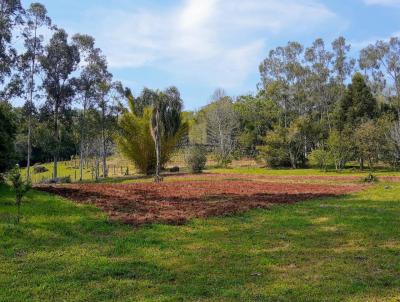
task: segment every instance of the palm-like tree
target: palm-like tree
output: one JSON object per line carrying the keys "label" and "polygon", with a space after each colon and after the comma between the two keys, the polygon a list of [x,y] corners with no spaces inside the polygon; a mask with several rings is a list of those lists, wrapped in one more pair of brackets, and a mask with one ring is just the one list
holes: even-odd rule
{"label": "palm-like tree", "polygon": [[161,138],[163,137],[167,138],[176,134],[181,126],[181,119],[180,115],[183,103],[178,90],[176,87],[171,87],[163,91],[154,91],[147,89],[143,92],[143,97],[147,98],[151,101],[153,109],[150,124],[151,133],[155,144],[156,156],[156,161],[155,182],[163,181],[160,175],[161,167]]}

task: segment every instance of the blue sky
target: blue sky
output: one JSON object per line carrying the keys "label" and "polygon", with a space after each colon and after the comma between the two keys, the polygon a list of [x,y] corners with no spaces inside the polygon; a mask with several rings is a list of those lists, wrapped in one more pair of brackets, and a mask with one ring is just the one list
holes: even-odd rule
{"label": "blue sky", "polygon": [[[180,90],[187,109],[196,109],[208,103],[215,88],[222,87],[232,96],[256,91],[256,85],[259,81],[258,65],[271,48],[285,44],[289,41],[298,41],[308,46],[316,38],[322,37],[328,44],[341,34],[352,44],[354,53],[378,39],[386,39],[392,36],[400,36],[400,0],[188,0],[42,0],[55,24],[67,30],[71,35],[78,32],[90,34],[96,38],[97,44],[106,54],[115,79],[120,80],[137,94],[144,86],[152,88],[164,88],[175,84]],[[23,0],[25,7],[34,1]]]}

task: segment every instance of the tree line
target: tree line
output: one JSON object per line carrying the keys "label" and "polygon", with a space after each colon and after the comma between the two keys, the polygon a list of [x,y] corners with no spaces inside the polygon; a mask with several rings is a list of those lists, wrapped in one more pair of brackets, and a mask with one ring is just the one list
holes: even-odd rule
{"label": "tree line", "polygon": [[316,165],[323,169],[333,165],[337,170],[343,169],[348,162],[358,162],[362,170],[367,163],[371,169],[379,162],[398,168],[400,161],[400,123],[400,40],[396,37],[370,45],[361,50],[357,59],[352,56],[351,45],[342,37],[338,37],[329,46],[321,39],[317,39],[307,48],[297,42],[290,42],[284,46],[271,50],[259,66],[260,80],[256,94],[239,96],[235,98],[230,97],[221,89],[217,90],[212,98],[212,102],[194,115],[195,122],[190,132],[193,141],[200,143],[213,145],[219,163],[224,166],[235,157],[248,156],[260,159],[269,167],[287,167],[296,168]]}
{"label": "tree line", "polygon": [[[83,34],[70,35],[52,22],[44,5],[36,2],[24,9],[19,0],[0,0],[0,173],[12,167],[15,162],[27,167],[27,178],[31,173],[31,165],[37,162],[53,161],[53,178],[57,178],[57,165],[59,160],[79,156],[80,180],[83,178],[85,164],[90,158],[94,164],[96,178],[108,176],[107,157],[118,150],[131,160],[142,173],[155,173],[157,181],[161,180],[160,173],[177,147],[189,146],[193,153],[187,156],[204,165],[204,153],[208,152],[214,155],[219,165],[226,166],[235,158],[246,156],[263,161],[270,167],[289,167],[296,168],[315,165],[323,169],[332,166],[339,170],[345,168],[348,162],[357,162],[362,170],[366,164],[372,169],[379,161],[396,168],[400,164],[400,41],[396,37],[364,47],[355,58],[349,43],[341,36],[329,44],[318,38],[308,48],[295,41],[271,50],[259,66],[260,78],[256,93],[231,97],[222,89],[216,89],[209,104],[196,112],[184,112],[182,99],[178,89],[172,86],[164,90],[143,89],[142,93],[136,94],[115,80],[109,70],[106,57],[91,36]],[[11,105],[15,99],[25,104],[19,108]]]}

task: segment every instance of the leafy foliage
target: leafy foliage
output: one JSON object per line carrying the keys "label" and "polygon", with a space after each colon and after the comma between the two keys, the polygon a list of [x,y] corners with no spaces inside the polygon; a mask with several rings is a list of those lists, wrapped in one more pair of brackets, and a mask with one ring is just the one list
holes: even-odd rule
{"label": "leafy foliage", "polygon": [[192,173],[201,173],[204,169],[206,165],[207,159],[207,151],[204,146],[199,145],[195,145],[188,148],[187,149],[185,154],[185,158],[186,164]]}
{"label": "leafy foliage", "polygon": [[326,171],[328,166],[332,161],[332,156],[330,152],[324,148],[317,148],[312,151],[309,155],[309,161],[312,166],[316,166],[321,170]]}
{"label": "leafy foliage", "polygon": [[15,193],[16,204],[17,206],[17,217],[16,222],[19,223],[21,214],[20,214],[22,199],[31,188],[31,185],[29,181],[25,181],[23,180],[21,175],[19,166],[17,164],[8,174],[8,179],[10,182]]}
{"label": "leafy foliage", "polygon": [[[119,124],[120,131],[116,137],[116,142],[121,152],[134,163],[141,173],[150,174],[154,172],[156,167],[156,157],[155,146],[151,132],[150,127],[153,114],[153,110],[150,106],[145,108],[142,115],[137,115],[135,112],[135,103],[134,99],[129,99],[129,103],[130,111],[123,114],[120,119]],[[186,122],[183,122],[179,127],[174,134],[168,133],[170,134],[164,133],[161,138],[161,166],[165,165],[170,158],[175,148],[187,132],[188,126]]]}
{"label": "leafy foliage", "polygon": [[10,104],[4,101],[0,101],[0,173],[2,173],[12,166],[15,159],[15,154],[14,143],[16,138],[17,132],[17,118]]}

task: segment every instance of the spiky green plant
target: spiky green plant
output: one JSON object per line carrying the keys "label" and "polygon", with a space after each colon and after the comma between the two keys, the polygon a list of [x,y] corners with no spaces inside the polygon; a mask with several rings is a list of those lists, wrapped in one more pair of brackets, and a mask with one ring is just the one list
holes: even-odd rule
{"label": "spiky green plant", "polygon": [[[140,172],[146,174],[150,174],[155,172],[157,165],[156,145],[152,134],[152,130],[156,125],[154,119],[155,106],[146,106],[141,113],[135,111],[135,100],[131,95],[128,100],[130,110],[121,116],[119,123],[120,131],[116,138],[117,145],[122,154],[132,161]],[[188,128],[188,124],[182,121],[180,111],[178,115],[179,123],[178,127],[175,123],[174,127],[164,122],[165,116],[165,111],[160,110],[162,113],[160,119],[160,141],[159,164],[160,168],[166,164],[170,158],[175,148],[187,132]],[[167,132],[163,129],[169,129]]]}

